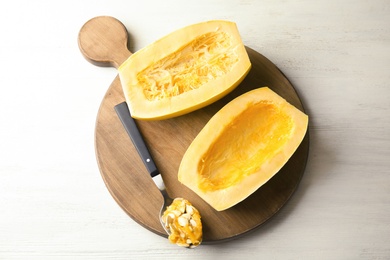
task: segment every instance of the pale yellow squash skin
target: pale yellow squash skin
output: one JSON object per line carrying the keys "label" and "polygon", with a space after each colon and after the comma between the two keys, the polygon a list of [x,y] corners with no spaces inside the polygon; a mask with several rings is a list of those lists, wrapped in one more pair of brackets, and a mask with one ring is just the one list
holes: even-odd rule
{"label": "pale yellow squash skin", "polygon": [[304,138],[308,127],[308,116],[287,102],[281,97],[267,87],[263,87],[248,92],[238,97],[229,103],[213,116],[193,141],[182,158],[178,173],[178,180],[195,192],[215,209],[220,211],[230,208],[245,199],[274,176],[278,172],[294,153]]}
{"label": "pale yellow squash skin", "polygon": [[[214,20],[192,25],[186,27],[178,30],[164,37],[131,55],[118,69],[121,82],[125,98],[128,104],[132,117],[144,120],[158,120],[165,119],[185,114],[203,107],[212,103],[221,98],[233,90],[244,78],[251,68],[251,64],[235,23],[227,21]],[[169,98],[165,98],[158,100],[148,100],[145,96],[144,89],[138,81],[137,75],[151,66],[170,55],[176,53],[199,37],[206,34],[219,31],[227,34],[238,57],[238,61],[234,65],[226,74],[210,81],[198,88]]]}

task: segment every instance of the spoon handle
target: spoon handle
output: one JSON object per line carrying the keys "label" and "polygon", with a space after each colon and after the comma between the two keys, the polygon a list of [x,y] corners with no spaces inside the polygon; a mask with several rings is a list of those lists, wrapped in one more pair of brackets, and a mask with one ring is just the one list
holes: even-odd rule
{"label": "spoon handle", "polygon": [[126,102],[123,102],[115,106],[115,110],[123,125],[129,135],[139,154],[151,177],[154,177],[160,174],[156,166],[140,132],[138,128],[134,119],[132,118]]}

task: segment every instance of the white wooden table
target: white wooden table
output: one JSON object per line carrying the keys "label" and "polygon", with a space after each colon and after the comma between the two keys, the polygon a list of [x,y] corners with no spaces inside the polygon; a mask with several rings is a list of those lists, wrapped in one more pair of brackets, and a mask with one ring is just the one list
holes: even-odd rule
{"label": "white wooden table", "polygon": [[[0,87],[0,259],[55,259],[59,258],[82,259],[294,259],[390,259],[390,2],[386,0],[328,1],[258,1],[250,0],[232,1],[202,0],[189,2],[176,0],[110,1],[7,1],[0,2]],[[185,250],[146,230],[126,215],[111,197],[102,180],[96,163],[94,147],[94,129],[96,116],[101,100],[117,73],[113,68],[94,67],[82,57],[77,46],[77,36],[80,28],[89,19],[100,15],[114,16],[125,24],[131,36],[130,48],[133,52],[174,30],[193,23],[213,19],[225,19],[237,22],[244,43],[264,55],[277,65],[291,81],[301,96],[310,117],[310,154],[306,171],[299,188],[287,205],[265,225],[240,239],[215,245],[205,245],[193,250]]]}

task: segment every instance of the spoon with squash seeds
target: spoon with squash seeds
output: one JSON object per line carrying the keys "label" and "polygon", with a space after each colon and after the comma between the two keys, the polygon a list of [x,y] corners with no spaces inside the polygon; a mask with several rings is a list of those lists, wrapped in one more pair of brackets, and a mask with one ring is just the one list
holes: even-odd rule
{"label": "spoon with squash seeds", "polygon": [[125,101],[115,106],[116,112],[130,137],[151,177],[163,196],[164,202],[160,211],[160,221],[163,227],[169,236],[168,238],[170,242],[183,247],[192,248],[199,246],[202,241],[202,227],[201,218],[199,212],[189,201],[182,198],[178,198],[172,199],[168,194],[163,180],[157,168],[138,128],[135,121],[132,117]]}

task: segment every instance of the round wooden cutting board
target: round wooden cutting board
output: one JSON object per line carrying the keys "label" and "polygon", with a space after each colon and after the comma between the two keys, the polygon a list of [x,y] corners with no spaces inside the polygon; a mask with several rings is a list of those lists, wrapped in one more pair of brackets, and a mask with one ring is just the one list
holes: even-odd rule
{"label": "round wooden cutting board", "polygon": [[[289,81],[274,64],[253,49],[246,47],[253,67],[242,83],[232,92],[222,99],[204,108],[182,116],[166,120],[154,121],[137,121],[138,126],[146,142],[158,168],[167,186],[167,190],[171,197],[182,197],[190,200],[200,212],[202,217],[204,237],[204,243],[219,242],[238,237],[260,226],[282,208],[297,188],[304,173],[309,149],[309,134],[307,133],[302,143],[286,165],[269,181],[244,201],[229,209],[221,212],[216,211],[190,190],[178,182],[177,173],[181,159],[187,148],[198,133],[211,117],[223,106],[236,97],[252,89],[267,86],[300,110],[305,111],[298,95]],[[159,213],[163,200],[162,196],[147,172],[145,167],[125,130],[115,112],[114,106],[125,101],[118,75],[110,86],[102,101],[97,117],[95,135],[95,146],[97,159],[101,174],[108,189],[115,200],[131,218],[152,232],[163,236],[167,236],[160,224]],[[131,54],[126,47],[127,41],[127,32],[124,26],[117,20],[111,17],[104,16],[94,18],[89,21],[81,28],[79,36],[79,46],[82,53],[90,62],[99,65],[111,65],[117,67]]]}

